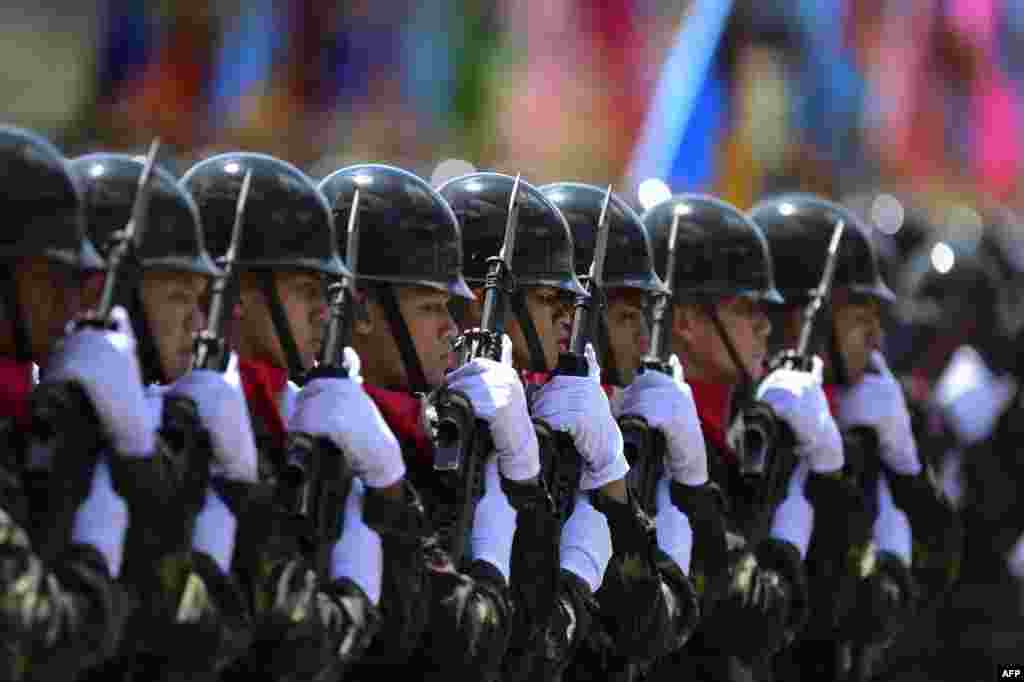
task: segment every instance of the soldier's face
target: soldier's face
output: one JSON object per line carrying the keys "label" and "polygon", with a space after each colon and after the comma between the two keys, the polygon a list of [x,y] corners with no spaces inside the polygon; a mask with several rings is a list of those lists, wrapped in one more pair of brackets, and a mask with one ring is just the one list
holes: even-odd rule
{"label": "soldier's face", "polygon": [[607,312],[609,343],[623,386],[630,383],[644,355],[648,351],[650,343],[650,330],[644,310],[645,294],[636,290],[621,289],[609,291]]}
{"label": "soldier's face", "polygon": [[[395,290],[400,310],[407,327],[428,385],[432,387],[440,384],[449,366],[450,340],[458,332],[448,310],[449,294],[432,288],[412,286],[396,286]],[[366,319],[357,322],[354,328],[356,349],[362,359],[362,373],[367,382],[374,385],[398,389],[409,389],[410,382],[385,310],[382,305],[371,297],[366,306]]]}
{"label": "soldier's face", "polygon": [[[44,366],[53,343],[62,336],[65,325],[75,316],[81,312],[82,304],[81,278],[71,268],[51,262],[43,257],[23,259],[13,269],[19,310],[28,333],[30,350],[33,361],[40,366]],[[5,353],[14,355],[14,335],[12,322],[4,320]]]}
{"label": "soldier's face", "polygon": [[[674,333],[682,342],[684,366],[688,376],[711,382],[735,385],[742,379],[742,373],[735,365],[711,317],[702,307],[695,305],[678,306],[674,321]],[[719,301],[716,306],[721,323],[728,334],[743,365],[754,380],[760,378],[763,373],[771,324],[762,304],[749,298],[737,296]]]}
{"label": "soldier's face", "polygon": [[140,284],[139,292],[149,326],[159,352],[161,364],[168,381],[176,380],[190,369],[194,336],[202,327],[205,318],[201,303],[208,283],[208,277],[194,273],[149,271],[145,273]]}
{"label": "soldier's face", "polygon": [[[305,368],[311,367],[319,350],[327,308],[327,302],[323,274],[305,271],[276,271],[274,275],[275,286],[283,309],[285,313],[302,363]],[[288,366],[284,351],[272,321],[269,304],[253,273],[242,273],[240,293],[241,313],[239,323],[239,353],[245,357],[264,360],[283,368]]]}
{"label": "soldier's face", "polygon": [[[551,287],[530,287],[525,290],[526,309],[530,315],[544,353],[546,364],[549,370],[557,365],[559,353],[567,350],[571,332],[574,297],[566,291]],[[516,367],[525,368],[530,366],[528,345],[523,331],[515,315],[509,315],[507,325],[507,330],[513,345],[514,362]]]}
{"label": "soldier's face", "polygon": [[849,382],[856,383],[862,378],[869,364],[871,353],[881,347],[883,339],[881,306],[877,301],[861,297],[851,297],[842,292],[837,292],[832,305],[834,323],[839,350],[845,364]]}

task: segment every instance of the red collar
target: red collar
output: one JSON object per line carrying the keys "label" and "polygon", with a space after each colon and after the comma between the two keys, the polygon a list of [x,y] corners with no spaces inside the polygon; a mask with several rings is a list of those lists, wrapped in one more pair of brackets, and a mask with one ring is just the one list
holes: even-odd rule
{"label": "red collar", "polygon": [[13,418],[20,426],[24,426],[28,420],[28,396],[32,389],[32,362],[18,362],[10,358],[0,358],[0,418]]}
{"label": "red collar", "polygon": [[384,419],[403,445],[413,447],[417,457],[428,458],[432,463],[433,449],[431,441],[423,426],[421,416],[421,404],[419,398],[407,392],[386,389],[364,383],[363,388],[380,410]]}
{"label": "red collar", "polygon": [[825,384],[823,388],[829,407],[831,415],[834,417],[838,414],[840,387],[836,384]]}
{"label": "red collar", "polygon": [[286,431],[286,427],[278,405],[279,398],[285,389],[288,379],[287,370],[270,364],[264,361],[239,358],[239,370],[244,391],[249,409],[263,424],[269,431],[278,446],[283,448]]}
{"label": "red collar", "polygon": [[688,377],[687,382],[691,388],[705,440],[714,446],[730,462],[735,462],[735,455],[727,445],[726,438],[727,421],[729,417],[732,392],[732,387],[726,384],[706,382]]}

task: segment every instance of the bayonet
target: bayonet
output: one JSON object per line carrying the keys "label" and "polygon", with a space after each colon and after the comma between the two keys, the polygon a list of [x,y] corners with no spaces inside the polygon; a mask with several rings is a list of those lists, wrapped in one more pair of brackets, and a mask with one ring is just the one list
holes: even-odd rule
{"label": "bayonet", "polygon": [[235,267],[242,240],[245,211],[252,184],[252,171],[250,168],[245,174],[237,200],[230,242],[223,261],[222,274],[213,280],[206,326],[196,337],[193,361],[193,369],[211,369],[218,366],[226,366],[227,350],[222,331],[224,316],[229,313],[233,303],[229,295],[235,275]]}
{"label": "bayonet", "polygon": [[152,141],[140,176],[130,218],[125,227],[112,235],[113,245],[108,254],[106,276],[99,304],[92,315],[85,320],[86,324],[108,326],[110,322],[110,315],[115,303],[115,294],[120,281],[123,268],[130,265],[129,261],[137,258],[137,250],[145,233],[150,195],[150,182],[160,145],[160,140],[157,136]]}

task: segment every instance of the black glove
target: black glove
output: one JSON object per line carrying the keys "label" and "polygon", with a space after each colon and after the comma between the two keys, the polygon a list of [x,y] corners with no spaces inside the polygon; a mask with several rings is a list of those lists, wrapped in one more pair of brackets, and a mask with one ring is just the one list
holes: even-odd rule
{"label": "black glove", "polygon": [[912,613],[917,587],[909,569],[898,556],[888,552],[878,552],[874,569],[869,575],[861,579],[858,585],[856,603],[849,615],[849,620],[844,629],[850,638],[867,643],[878,644],[889,642]]}

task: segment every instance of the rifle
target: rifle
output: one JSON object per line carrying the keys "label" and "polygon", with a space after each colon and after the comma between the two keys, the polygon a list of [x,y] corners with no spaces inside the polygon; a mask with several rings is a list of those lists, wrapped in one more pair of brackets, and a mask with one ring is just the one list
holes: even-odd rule
{"label": "rifle", "polygon": [[[664,433],[651,429],[643,417],[636,415],[625,415],[619,420],[624,442],[624,452],[631,469],[628,479],[644,511],[652,516],[656,514],[656,488],[664,467],[663,458],[666,448]],[[676,241],[682,215],[677,210],[673,216],[668,238],[665,275],[666,290],[653,296],[651,338],[648,352],[642,359],[638,374],[655,371],[672,376],[672,371],[667,359],[666,336],[671,332],[672,318],[672,291],[671,286],[675,265],[677,248]]]}
{"label": "rifle", "polygon": [[229,354],[223,331],[224,316],[231,311],[234,302],[235,286],[235,267],[242,238],[245,210],[251,186],[252,170],[246,171],[237,201],[230,243],[224,258],[222,276],[216,278],[212,284],[206,327],[195,336],[192,369],[208,369],[219,368],[222,372],[226,367]]}
{"label": "rifle", "polygon": [[[766,478],[766,485],[761,487],[764,494],[770,495],[780,483],[779,479],[783,473],[783,461],[768,462],[768,456],[772,447],[780,438],[790,442],[795,440],[785,427],[779,424],[769,408],[753,400],[753,382],[747,382],[749,390],[742,393],[744,400],[739,406],[727,436],[735,451],[740,455],[740,472],[742,476],[761,477]],[[831,237],[822,277],[803,313],[803,321],[796,349],[784,351],[770,363],[769,373],[779,368],[810,372],[813,367],[813,356],[809,350],[816,320],[824,302],[830,292],[838,260],[840,242],[846,223],[839,219]]]}
{"label": "rifle", "polygon": [[[81,386],[73,382],[43,383],[30,397],[31,430],[27,469],[49,472],[47,485],[48,505],[55,517],[41,515],[35,532],[41,557],[51,558],[59,552],[69,535],[75,509],[88,492],[97,456],[104,444],[103,430],[89,397]],[[106,259],[106,275],[100,300],[97,306],[75,323],[75,330],[90,328],[109,330],[113,328],[112,312],[115,304],[115,296],[131,277],[125,277],[126,271],[135,272],[138,264],[137,250],[147,228],[150,182],[160,146],[159,137],[151,143],[139,180],[130,218],[124,228],[113,233],[110,237],[112,244]],[[82,457],[83,451],[90,455]]]}
{"label": "rifle", "polygon": [[[237,292],[235,270],[243,234],[244,216],[252,181],[252,171],[248,170],[244,177],[236,204],[235,215],[229,245],[222,262],[222,273],[211,282],[206,326],[193,337],[192,369],[224,372],[231,354],[223,331],[224,319],[234,306],[234,296]],[[212,452],[208,434],[202,426],[197,407],[192,399],[179,395],[169,395],[164,401],[161,434],[171,445],[174,452],[186,453],[187,480],[183,488],[198,495],[198,499],[191,500],[199,510],[209,483],[209,468]]]}
{"label": "rifle", "polygon": [[[485,424],[477,422],[471,403],[462,394],[444,389],[435,393],[432,407],[432,432],[435,448],[434,471],[453,473],[463,483],[463,497],[452,540],[451,553],[453,564],[459,566],[464,551],[472,515],[480,461],[491,451],[490,436]],[[498,255],[488,258],[484,287],[484,296],[480,327],[463,333],[454,345],[460,366],[481,357],[500,362],[508,299],[514,287],[512,267],[518,224],[519,203],[518,199],[521,176],[517,175],[510,197],[502,247]]]}
{"label": "rifle", "polygon": [[[316,567],[326,573],[332,545],[341,535],[345,502],[350,491],[352,473],[343,454],[329,438],[291,431],[286,440],[285,468],[282,478],[287,499],[286,503],[291,512],[310,521],[315,542]],[[352,327],[355,308],[354,291],[358,259],[360,189],[356,187],[353,195],[347,227],[347,259],[351,277],[342,277],[328,286],[329,314],[316,366],[304,378],[303,384],[318,378],[347,378],[349,373],[343,362],[343,348],[351,345]],[[341,202],[340,194],[334,205]]]}
{"label": "rifle", "polygon": [[[604,287],[604,273],[610,227],[608,212],[612,188],[608,185],[596,229],[594,253],[585,287],[587,292],[576,297],[574,314],[568,350],[560,354],[554,375],[585,377],[589,372],[589,364],[585,354],[586,345],[592,340],[594,331],[607,302]],[[564,522],[570,512],[582,470],[582,462],[570,435],[558,432],[555,437],[560,455],[551,465],[551,471],[547,473],[549,485]]]}

